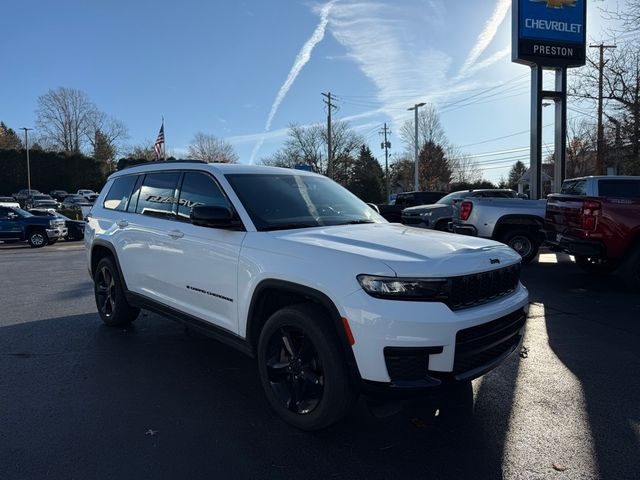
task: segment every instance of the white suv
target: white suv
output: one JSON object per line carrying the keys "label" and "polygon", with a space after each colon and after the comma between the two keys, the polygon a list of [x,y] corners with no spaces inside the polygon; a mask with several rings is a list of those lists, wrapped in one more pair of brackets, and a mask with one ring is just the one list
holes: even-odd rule
{"label": "white suv", "polygon": [[110,177],[93,208],[86,227],[85,241],[99,315],[107,325],[123,325],[136,319],[140,307],[159,312],[225,342],[256,358],[267,400],[286,421],[305,430],[324,428],[344,416],[359,393],[371,394],[385,391],[419,394],[445,383],[470,380],[494,368],[520,346],[528,307],[528,291],[519,283],[520,257],[513,250],[498,242],[388,223],[369,206],[328,178],[303,171],[256,166],[175,161],[154,163],[121,170]]}

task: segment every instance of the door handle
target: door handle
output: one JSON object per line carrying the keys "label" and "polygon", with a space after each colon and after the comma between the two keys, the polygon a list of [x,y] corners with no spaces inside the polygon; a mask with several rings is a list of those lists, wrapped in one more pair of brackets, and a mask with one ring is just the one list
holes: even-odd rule
{"label": "door handle", "polygon": [[177,230],[172,230],[167,232],[169,236],[173,239],[178,239],[183,237],[184,235],[185,234],[181,231]]}
{"label": "door handle", "polygon": [[117,222],[117,226],[120,228],[124,228],[128,226],[128,221],[124,220],[121,220]]}

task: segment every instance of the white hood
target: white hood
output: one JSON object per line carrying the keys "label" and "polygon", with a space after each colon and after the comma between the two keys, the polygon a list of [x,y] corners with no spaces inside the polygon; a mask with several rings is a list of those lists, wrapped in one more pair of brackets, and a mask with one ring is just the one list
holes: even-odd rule
{"label": "white hood", "polygon": [[[503,244],[485,239],[403,226],[398,224],[373,224],[337,226],[299,230],[273,232],[269,234],[278,237],[283,248],[287,249],[287,242],[312,246],[316,249],[331,250],[354,255],[361,259],[366,258],[383,262],[399,276],[454,276],[491,270],[519,262],[520,258],[516,252]],[[289,254],[305,249],[290,245]]]}

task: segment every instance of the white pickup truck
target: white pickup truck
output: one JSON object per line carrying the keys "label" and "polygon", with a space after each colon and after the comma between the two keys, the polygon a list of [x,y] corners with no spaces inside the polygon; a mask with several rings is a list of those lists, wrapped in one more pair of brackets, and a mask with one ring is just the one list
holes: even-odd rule
{"label": "white pickup truck", "polygon": [[505,199],[499,198],[469,198],[454,205],[452,228],[453,233],[469,235],[497,240],[508,245],[521,255],[523,263],[528,263],[536,257],[539,247],[543,243],[544,239],[542,228],[544,221],[546,200]]}

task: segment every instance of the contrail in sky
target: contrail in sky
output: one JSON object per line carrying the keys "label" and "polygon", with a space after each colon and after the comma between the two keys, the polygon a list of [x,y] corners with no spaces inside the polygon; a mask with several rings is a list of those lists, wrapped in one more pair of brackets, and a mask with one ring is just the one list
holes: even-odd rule
{"label": "contrail in sky", "polygon": [[470,52],[458,75],[463,77],[471,67],[472,67],[479,57],[489,45],[495,36],[500,25],[506,16],[511,5],[511,0],[499,0],[491,18],[487,22],[483,30],[478,37],[476,43]]}
{"label": "contrail in sky", "polygon": [[[320,21],[310,38],[306,42],[296,56],[294,63],[284,83],[281,87],[273,103],[265,125],[265,132],[269,132],[274,117],[280,105],[303,67],[310,59],[313,48],[323,39],[329,18],[329,14],[333,5],[338,0],[333,0],[321,7],[320,14]],[[249,164],[253,164],[257,154],[264,142],[264,136],[257,143],[252,151]]]}

